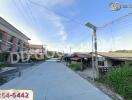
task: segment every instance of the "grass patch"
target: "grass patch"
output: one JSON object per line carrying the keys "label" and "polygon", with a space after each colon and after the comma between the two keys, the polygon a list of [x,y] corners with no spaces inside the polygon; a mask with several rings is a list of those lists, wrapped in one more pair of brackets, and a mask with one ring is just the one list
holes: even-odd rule
{"label": "grass patch", "polygon": [[81,70],[81,64],[77,63],[75,64],[70,64],[69,67],[73,70],[78,71],[76,70]]}
{"label": "grass patch", "polygon": [[115,68],[108,71],[108,73],[106,73],[106,75],[102,77],[100,77],[98,81],[99,81],[106,84],[107,85],[114,89],[114,91],[121,95],[121,96],[125,98],[125,100],[132,100],[132,67],[127,65],[122,65],[122,67],[118,68],[115,69]]}
{"label": "grass patch", "polygon": [[8,65],[7,63],[3,63],[1,64],[0,65],[0,70],[5,67],[9,66]]}

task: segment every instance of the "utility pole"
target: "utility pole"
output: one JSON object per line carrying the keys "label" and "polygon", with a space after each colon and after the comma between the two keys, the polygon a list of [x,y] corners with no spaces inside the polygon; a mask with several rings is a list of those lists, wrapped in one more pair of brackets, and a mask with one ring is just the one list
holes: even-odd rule
{"label": "utility pole", "polygon": [[[94,78],[96,78],[99,77],[99,71],[98,71],[98,56],[97,55],[99,55],[97,54],[97,35],[96,34],[97,27],[93,25],[91,23],[86,23],[85,25],[93,30],[93,34],[92,34],[92,45],[95,45],[91,47],[94,47],[94,50],[92,49],[92,69],[93,69],[93,76],[94,76],[93,79],[94,80]],[[93,51],[94,51],[94,52]],[[96,76],[95,76],[96,75]]]}
{"label": "utility pole", "polygon": [[95,67],[94,62],[94,53],[93,55],[94,50],[93,43],[94,45],[93,41],[94,43],[93,38],[93,33],[92,35],[92,69],[93,77],[92,75],[93,79],[94,82],[94,79],[95,76],[94,65]]}
{"label": "utility pole", "polygon": [[71,53],[71,49],[73,48],[69,47],[70,55]]}
{"label": "utility pole", "polygon": [[98,65],[98,60],[97,47],[97,40],[96,29],[94,29],[93,32],[94,45],[95,53],[94,61],[95,65],[96,76],[94,77],[98,77],[99,76]]}

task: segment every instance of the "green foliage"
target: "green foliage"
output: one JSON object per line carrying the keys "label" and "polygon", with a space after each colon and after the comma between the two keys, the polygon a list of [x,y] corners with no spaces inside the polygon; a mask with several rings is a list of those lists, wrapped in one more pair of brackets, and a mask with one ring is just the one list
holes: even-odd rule
{"label": "green foliage", "polygon": [[1,52],[0,55],[0,60],[1,62],[5,61],[5,55],[7,55],[3,52]]}
{"label": "green foliage", "polygon": [[49,56],[53,56],[54,52],[55,51],[47,51],[47,53]]}
{"label": "green foliage", "polygon": [[118,94],[122,95],[125,99],[126,100],[132,100],[132,67],[127,65],[122,65],[120,68],[112,69],[110,71],[109,70],[107,74],[99,79],[99,81],[104,83],[108,85],[114,89]]}
{"label": "green foliage", "polygon": [[55,51],[54,58],[58,58],[59,57]]}
{"label": "green foliage", "polygon": [[132,53],[132,50],[118,50],[116,51],[113,52],[124,53]]}
{"label": "green foliage", "polygon": [[53,56],[53,58],[59,58],[59,54],[60,55],[64,54],[62,52],[52,51],[47,51],[47,53],[49,56]]}
{"label": "green foliage", "polygon": [[69,67],[74,70],[77,71],[77,70],[81,70],[81,64],[77,63],[75,64],[70,64]]}
{"label": "green foliage", "polygon": [[45,61],[45,59],[41,59],[31,58],[30,60],[33,62],[44,61]]}
{"label": "green foliage", "polygon": [[0,70],[3,68],[8,66],[8,63],[1,63],[0,66]]}
{"label": "green foliage", "polygon": [[48,57],[44,55],[44,61],[50,59]]}

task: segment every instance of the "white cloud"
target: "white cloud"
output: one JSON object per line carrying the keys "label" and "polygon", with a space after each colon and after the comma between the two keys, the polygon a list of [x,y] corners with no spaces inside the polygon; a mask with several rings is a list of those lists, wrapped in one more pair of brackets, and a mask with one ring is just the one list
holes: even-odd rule
{"label": "white cloud", "polygon": [[65,32],[63,24],[62,26],[61,24],[60,29],[58,33],[58,37],[59,35],[62,41],[66,41],[67,39],[67,33]]}
{"label": "white cloud", "polygon": [[60,35],[61,40],[65,41],[67,38],[67,34],[65,30],[65,28],[61,20],[61,17],[53,13],[51,14],[50,12],[50,17],[53,23],[59,30],[57,34],[59,37]]}
{"label": "white cloud", "polygon": [[68,36],[67,32],[65,31],[65,27],[63,23],[62,24],[61,16],[60,16],[55,13],[48,10],[42,9],[41,10],[42,13],[46,13],[45,18],[59,31],[55,33],[57,34],[54,35],[58,36],[59,39],[63,42],[67,40],[67,36]]}

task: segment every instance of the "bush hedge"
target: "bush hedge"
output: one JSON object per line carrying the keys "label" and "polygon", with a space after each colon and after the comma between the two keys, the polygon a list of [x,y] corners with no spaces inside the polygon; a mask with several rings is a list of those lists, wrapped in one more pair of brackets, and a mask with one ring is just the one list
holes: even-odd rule
{"label": "bush hedge", "polygon": [[119,68],[115,68],[108,71],[105,76],[100,78],[100,81],[108,85],[114,89],[115,91],[116,92],[122,96],[125,100],[132,100],[132,67],[127,65],[123,65]]}
{"label": "bush hedge", "polygon": [[8,66],[8,63],[1,63],[0,66],[0,70],[3,68]]}
{"label": "bush hedge", "polygon": [[81,70],[81,64],[77,63],[73,64],[70,64],[69,67],[74,70],[77,71],[77,70]]}

